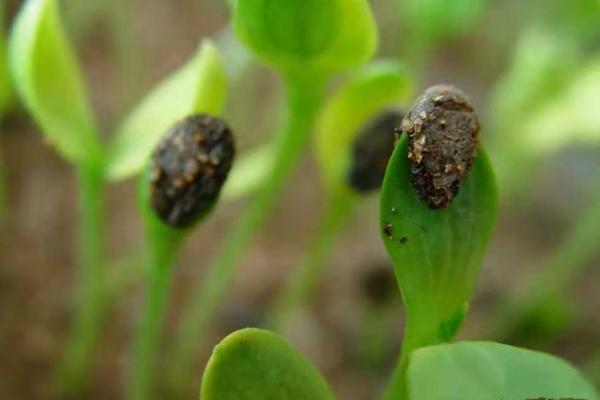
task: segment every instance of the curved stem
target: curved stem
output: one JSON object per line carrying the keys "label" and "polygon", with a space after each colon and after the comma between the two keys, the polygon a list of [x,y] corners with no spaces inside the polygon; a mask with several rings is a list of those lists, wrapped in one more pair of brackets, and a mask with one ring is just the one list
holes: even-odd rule
{"label": "curved stem", "polygon": [[150,400],[153,396],[153,382],[161,331],[167,308],[172,280],[172,272],[174,263],[185,233],[174,230],[153,219],[147,220],[148,226],[146,233],[147,243],[150,247],[150,263],[148,271],[147,286],[144,305],[135,340],[131,375],[126,398],[132,400]]}
{"label": "curved stem", "polygon": [[93,348],[97,340],[104,311],[103,298],[105,275],[103,260],[103,242],[105,211],[105,182],[102,169],[94,166],[89,167],[81,167],[78,174],[80,195],[79,201],[80,205],[80,269],[75,320],[73,324],[70,338],[66,345],[65,354],[59,369],[59,389],[61,397],[77,397],[87,386],[87,376]]}
{"label": "curved stem", "polygon": [[327,193],[325,212],[317,232],[305,256],[289,278],[279,297],[275,302],[267,317],[268,324],[276,331],[283,331],[296,310],[307,303],[318,287],[324,273],[325,259],[329,256],[336,238],[342,229],[354,204],[355,197],[346,187],[339,187]]}
{"label": "curved stem", "polygon": [[170,367],[171,374],[169,383],[175,394],[186,389],[194,373],[193,362],[198,350],[203,344],[202,338],[208,322],[231,282],[240,259],[250,243],[255,233],[259,230],[283,188],[305,146],[322,98],[323,82],[305,82],[301,84],[288,81],[287,94],[288,113],[285,125],[277,146],[275,160],[262,188],[245,211],[231,233],[227,236],[226,241],[216,259],[209,268],[196,289],[192,291],[192,299],[183,314],[178,337],[175,341]]}

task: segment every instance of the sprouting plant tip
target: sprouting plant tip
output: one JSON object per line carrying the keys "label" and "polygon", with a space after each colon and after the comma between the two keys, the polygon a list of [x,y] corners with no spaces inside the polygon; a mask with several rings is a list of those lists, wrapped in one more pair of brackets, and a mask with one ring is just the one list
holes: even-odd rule
{"label": "sprouting plant tip", "polygon": [[348,183],[353,189],[360,193],[368,193],[381,187],[387,166],[389,160],[393,152],[395,139],[395,130],[401,122],[404,115],[402,112],[395,110],[387,110],[367,123],[358,134],[353,145],[353,151],[350,169],[348,175]]}
{"label": "sprouting plant tip", "polygon": [[182,228],[192,225],[198,218],[210,210],[216,201],[231,168],[235,152],[233,134],[226,122],[206,114],[200,114],[188,117],[170,129],[151,157],[149,178],[151,206],[163,222],[173,227]]}
{"label": "sprouting plant tip", "polygon": [[478,151],[479,120],[470,101],[464,93],[455,87],[447,85],[438,85],[428,89],[416,102],[412,109],[408,112],[401,125],[402,131],[407,134],[409,143],[408,156],[411,161],[411,185],[418,193],[421,200],[431,209],[441,209],[447,207],[458,194],[461,182],[469,170]]}

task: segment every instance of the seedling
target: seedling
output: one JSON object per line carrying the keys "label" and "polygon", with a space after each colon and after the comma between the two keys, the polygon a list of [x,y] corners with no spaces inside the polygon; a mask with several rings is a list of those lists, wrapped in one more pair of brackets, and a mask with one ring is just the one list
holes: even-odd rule
{"label": "seedling", "polygon": [[[479,127],[476,115],[467,98],[454,87],[439,86],[430,89],[419,99],[402,123],[403,131],[388,165],[381,197],[381,213],[382,239],[393,261],[406,310],[405,334],[401,356],[384,398],[398,400],[474,399],[575,398],[598,399],[596,391],[575,369],[563,361],[548,355],[490,342],[467,342],[443,345],[454,338],[465,316],[495,219],[497,194],[492,171],[484,151],[477,141]],[[202,398],[274,398],[309,391],[315,399],[331,399],[331,392],[322,386],[322,378],[300,379],[306,374],[315,374],[312,366],[296,362],[298,355],[277,337],[263,331],[243,330],[229,336],[216,348],[204,374],[201,392]],[[262,368],[262,360],[277,366],[276,371],[286,377],[279,386]],[[238,371],[257,372],[252,377]]]}
{"label": "seedling", "polygon": [[234,27],[239,38],[258,58],[278,71],[285,83],[287,115],[274,151],[273,161],[260,189],[229,235],[219,254],[195,290],[188,307],[184,312],[179,336],[172,351],[170,385],[176,393],[186,387],[193,377],[191,366],[197,349],[201,346],[206,327],[235,273],[238,262],[256,232],[261,226],[286,182],[307,142],[321,103],[326,83],[337,72],[360,64],[368,59],[374,51],[376,39],[375,26],[368,4],[363,0],[291,1],[283,2],[276,0],[243,0],[232,3]]}
{"label": "seedling", "polygon": [[235,151],[232,132],[225,121],[203,114],[188,117],[170,129],[151,157],[147,169],[140,182],[140,206],[143,211],[150,261],[146,303],[142,316],[137,338],[128,397],[133,400],[146,400],[152,398],[153,389],[152,385],[156,356],[162,324],[167,306],[174,262],[182,242],[192,229],[209,215],[217,200],[231,168]]}
{"label": "seedling", "polygon": [[79,396],[86,386],[87,371],[98,334],[101,330],[107,284],[103,253],[104,219],[104,194],[108,179],[123,179],[139,172],[165,129],[179,118],[189,113],[203,111],[218,114],[221,110],[224,98],[224,76],[216,50],[210,43],[206,43],[187,66],[162,85],[125,122],[109,146],[105,146],[100,139],[88,101],[85,86],[76,61],[63,28],[57,0],[29,0],[24,5],[15,23],[9,46],[11,69],[16,89],[23,102],[59,154],[77,168],[80,193],[81,230],[80,273],[76,312],[71,337],[66,346],[65,355],[59,371],[59,391],[66,396]]}
{"label": "seedling", "polygon": [[382,60],[370,64],[357,71],[326,103],[318,118],[314,143],[326,196],[324,213],[310,246],[300,263],[289,277],[286,285],[267,316],[268,324],[279,332],[286,329],[296,309],[305,305],[315,292],[325,271],[326,260],[333,247],[336,238],[350,218],[353,210],[360,200],[378,189],[381,185],[386,166],[393,149],[395,127],[399,126],[401,118],[396,109],[411,96],[412,84],[410,74],[402,64]]}

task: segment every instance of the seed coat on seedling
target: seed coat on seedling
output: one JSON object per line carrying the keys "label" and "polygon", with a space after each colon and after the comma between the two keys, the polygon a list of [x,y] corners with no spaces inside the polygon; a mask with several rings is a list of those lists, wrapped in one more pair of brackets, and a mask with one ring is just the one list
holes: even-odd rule
{"label": "seed coat on seedling", "polygon": [[361,193],[368,193],[381,187],[389,159],[394,149],[395,135],[395,130],[402,120],[404,114],[396,110],[388,110],[374,118],[365,125],[358,134],[353,145],[353,150],[352,159],[348,176],[348,182],[353,189]]}
{"label": "seed coat on seedling", "polygon": [[150,199],[152,207],[162,221],[173,227],[180,228],[190,226],[202,215],[211,209],[218,197],[232,165],[235,149],[232,132],[224,120],[205,114],[189,116],[170,129],[151,157],[150,164]]}
{"label": "seed coat on seedling", "polygon": [[418,193],[421,200],[431,209],[441,209],[447,207],[458,194],[461,182],[469,170],[478,151],[478,137],[480,126],[478,118],[470,101],[464,93],[455,87],[447,85],[438,85],[428,89],[418,100],[403,120],[401,128],[409,137],[408,157],[411,161],[411,185]]}

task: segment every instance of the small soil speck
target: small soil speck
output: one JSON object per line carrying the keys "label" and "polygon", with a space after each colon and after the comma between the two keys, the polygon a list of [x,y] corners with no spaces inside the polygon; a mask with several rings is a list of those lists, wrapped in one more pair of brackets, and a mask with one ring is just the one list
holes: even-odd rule
{"label": "small soil speck", "polygon": [[393,232],[392,225],[389,223],[385,223],[383,227],[383,232],[386,236],[387,237],[391,239],[392,237]]}
{"label": "small soil speck", "polygon": [[406,244],[408,242],[408,238],[407,237],[404,237],[400,238],[399,242],[402,244]]}

